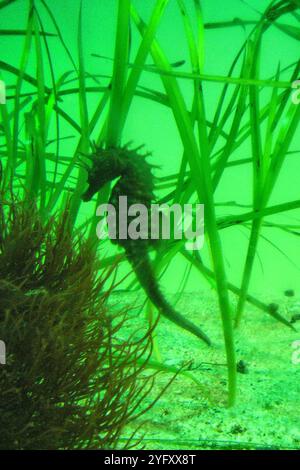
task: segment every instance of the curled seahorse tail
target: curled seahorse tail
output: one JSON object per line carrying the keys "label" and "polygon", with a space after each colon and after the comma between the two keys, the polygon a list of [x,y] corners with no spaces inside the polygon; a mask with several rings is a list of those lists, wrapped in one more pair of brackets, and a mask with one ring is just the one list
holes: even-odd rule
{"label": "curled seahorse tail", "polygon": [[171,306],[164,297],[161,291],[154,275],[148,252],[146,250],[141,254],[141,250],[127,248],[126,251],[127,259],[131,264],[141,285],[152,302],[156,307],[160,313],[171,321],[193,334],[210,346],[211,342],[207,335],[198,327],[184,317]]}

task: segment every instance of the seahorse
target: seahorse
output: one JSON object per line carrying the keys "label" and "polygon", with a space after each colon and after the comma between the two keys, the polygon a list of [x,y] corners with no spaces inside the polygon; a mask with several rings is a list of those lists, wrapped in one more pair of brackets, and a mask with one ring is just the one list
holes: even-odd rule
{"label": "seahorse", "polygon": [[[154,177],[152,173],[153,166],[146,160],[150,153],[141,154],[140,150],[143,146],[133,149],[132,150],[128,144],[122,147],[105,148],[94,146],[94,152],[89,156],[93,165],[87,169],[88,173],[87,181],[88,187],[81,197],[83,201],[87,202],[106,184],[118,179],[112,188],[109,203],[115,208],[118,221],[119,217],[118,209],[120,196],[127,196],[127,206],[135,204],[143,204],[150,214],[152,204],[154,200]],[[116,229],[117,237],[111,241],[124,248],[127,259],[130,263],[136,275],[139,282],[149,298],[161,314],[182,328],[188,331],[204,341],[207,345],[211,345],[211,341],[201,329],[175,310],[165,298],[161,290],[155,275],[149,252],[150,248],[156,245],[151,238],[134,240],[129,238],[123,239],[119,235],[118,223]],[[131,217],[127,215],[127,224]]]}

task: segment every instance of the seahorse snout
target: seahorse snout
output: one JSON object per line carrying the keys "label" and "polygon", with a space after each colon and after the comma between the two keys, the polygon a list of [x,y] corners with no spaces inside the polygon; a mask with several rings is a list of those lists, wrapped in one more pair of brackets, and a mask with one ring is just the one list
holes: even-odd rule
{"label": "seahorse snout", "polygon": [[85,202],[86,202],[90,201],[95,193],[92,189],[91,187],[88,187],[86,191],[81,195],[81,200]]}

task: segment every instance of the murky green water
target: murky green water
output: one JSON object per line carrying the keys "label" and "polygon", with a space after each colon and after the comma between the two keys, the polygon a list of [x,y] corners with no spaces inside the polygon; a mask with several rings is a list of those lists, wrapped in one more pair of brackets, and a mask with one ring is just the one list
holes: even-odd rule
{"label": "murky green water", "polygon": [[[299,59],[300,13],[296,0],[284,2],[286,7],[294,6],[296,10],[269,21],[259,49],[251,52],[256,37],[251,32],[271,2],[267,0],[202,0],[203,29],[197,30],[201,18],[196,16],[193,0],[182,0],[194,32],[201,32],[199,51],[202,77],[201,81],[211,166],[223,158],[228,162],[214,191],[214,202],[227,280],[233,287],[230,297],[233,313],[237,299],[237,291],[241,286],[250,233],[257,202],[253,201],[253,186],[266,183],[264,171],[276,179],[266,205],[270,208],[294,202],[293,210],[277,210],[265,216],[256,248],[248,293],[266,308],[271,303],[278,303],[280,314],[289,321],[293,314],[300,313],[299,213],[300,137],[296,107],[300,105],[292,104],[292,83],[300,74],[295,65]],[[295,416],[299,399],[297,383],[300,367],[292,343],[300,339],[299,335],[247,302],[241,328],[235,335],[237,359],[249,364],[249,374],[237,374],[240,382],[237,407],[233,412],[226,410],[226,372],[223,341],[218,304],[211,281],[181,253],[169,250],[160,281],[163,291],[178,310],[189,315],[190,319],[204,326],[212,337],[213,348],[209,353],[195,340],[163,320],[164,327],[159,326],[155,358],[177,367],[185,360],[192,360],[196,367],[207,362],[211,364],[209,372],[194,372],[206,391],[211,390],[212,404],[208,401],[194,383],[178,376],[172,389],[150,413],[144,428],[150,448],[176,448],[176,442],[186,441],[191,449],[203,446],[191,439],[252,442],[267,446],[299,447],[300,426]],[[113,68],[118,1],[114,0],[83,0],[81,17],[79,0],[46,1],[59,28],[59,34],[41,1],[36,3],[43,29],[56,35],[39,44],[32,39],[32,51],[27,55],[24,35],[1,35],[1,76],[7,87],[7,109],[12,111],[13,97],[18,85],[16,73],[6,65],[18,68],[26,62],[26,72],[30,78],[22,84],[20,101],[26,111],[26,93],[33,100],[46,89],[35,87],[37,78],[53,91],[53,81],[62,92],[56,105],[61,110],[58,122],[53,115],[49,123],[46,149],[52,156],[58,153],[58,172],[55,184],[59,183],[65,170],[64,159],[68,162],[76,154],[82,123],[82,113],[86,112],[90,122],[108,88]],[[168,75],[161,75],[154,56],[149,55],[138,83],[138,92],[131,104],[122,134],[122,144],[132,141],[152,152],[151,163],[158,166],[154,172],[160,186],[157,192],[158,199],[177,189],[184,149],[180,127],[174,118],[164,81]],[[188,114],[193,108],[194,80],[183,73],[192,73],[187,35],[177,1],[170,0],[157,29],[156,39],[169,63],[175,64],[170,73],[178,73],[177,82]],[[25,30],[27,22],[29,1],[17,0],[1,11],[1,30]],[[86,109],[80,106],[80,92],[74,66],[78,66],[78,17],[82,22],[82,57],[86,73]],[[22,109],[19,126],[19,150],[27,150],[31,132]],[[133,4],[147,25],[156,2],[152,0],[134,0]],[[89,203],[80,205],[76,222],[78,227],[91,218],[95,225],[95,204]],[[142,38],[132,20],[130,32],[130,64],[134,61]],[[206,236],[203,249],[197,254],[209,269],[214,269],[209,248],[213,241]],[[98,140],[110,109],[106,107],[90,135],[90,141]],[[242,52],[232,73],[222,108],[218,110],[230,68],[246,41],[249,45]],[[102,257],[114,256],[122,251],[106,240],[99,253]],[[74,169],[65,179],[66,194],[73,194],[78,169]],[[249,67],[250,78],[257,83],[239,82],[243,60]],[[46,180],[52,182],[55,165],[49,158],[45,168]],[[26,162],[21,158],[15,180],[26,173]],[[118,272],[119,279],[129,272],[129,263],[123,263]],[[7,140],[1,136],[1,155],[5,161]],[[279,157],[283,151],[282,163],[270,170],[271,161]],[[61,197],[50,210],[56,210],[64,205],[66,197]],[[45,61],[42,69],[35,48],[40,48]],[[199,193],[192,191],[189,202],[199,202]],[[118,298],[121,305],[125,304],[130,293],[126,292]],[[278,432],[273,433],[271,422],[278,419]],[[133,275],[120,288],[132,287]],[[254,179],[257,171],[263,175],[260,182]],[[229,227],[221,223],[229,217],[232,222]],[[169,186],[165,179],[171,175],[175,175]],[[294,291],[291,298],[283,293],[288,290]],[[58,124],[60,144],[56,146]],[[40,131],[41,121],[37,120],[36,130]],[[245,108],[238,118],[239,105]],[[243,407],[243,395],[249,403]],[[240,221],[247,212],[251,217]],[[284,146],[291,132],[290,144]],[[235,92],[240,99],[232,100]],[[277,88],[273,82],[282,82]],[[243,89],[247,93],[243,102]],[[256,71],[250,67],[255,62]],[[258,164],[257,155],[262,155]]]}

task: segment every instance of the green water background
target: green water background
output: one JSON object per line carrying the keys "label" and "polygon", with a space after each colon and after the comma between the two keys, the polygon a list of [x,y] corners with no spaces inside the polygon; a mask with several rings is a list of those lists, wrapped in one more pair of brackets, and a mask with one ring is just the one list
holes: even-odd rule
{"label": "green water background", "polygon": [[[161,165],[160,176],[178,172],[182,154],[182,145],[170,110],[144,99],[135,98],[125,129],[124,142],[131,140],[138,144],[144,143],[153,153],[152,163]],[[250,292],[279,293],[290,287],[300,294],[299,255],[299,239],[274,229],[264,229],[262,233],[288,257],[290,261],[265,240],[260,240]],[[93,53],[113,57],[117,5],[116,0],[83,0],[83,33],[85,62],[86,70],[92,74],[111,74],[112,65],[110,61],[92,57]],[[252,27],[238,27],[205,31],[205,74],[226,75],[233,60]],[[265,35],[261,60],[261,78],[268,78],[275,74],[279,64],[283,68],[299,59],[299,42],[287,36],[273,26]],[[187,45],[181,17],[175,0],[170,0],[158,32],[157,38],[171,62],[185,59],[187,63],[179,70],[190,71]],[[202,0],[202,5],[205,22],[229,21],[238,18],[246,20],[259,20],[259,15],[251,7],[262,12],[270,2],[266,0],[249,0],[248,5],[239,0]],[[227,169],[215,196],[216,203],[235,201],[241,204],[251,204],[252,176],[252,165],[245,165]],[[249,232],[245,228],[234,227],[222,231],[222,242],[225,254],[228,276],[231,281],[240,285]],[[80,2],[76,0],[53,0],[47,2],[53,12],[67,45],[73,56],[77,58],[77,27]],[[296,154],[287,158],[269,205],[299,199],[300,155]],[[27,0],[19,0],[4,11],[0,18],[1,28],[25,29],[28,4]],[[166,291],[177,292],[187,264],[178,256],[171,263],[162,280]],[[1,37],[1,59],[17,66],[20,62],[22,37]],[[72,68],[58,40],[54,38],[48,41],[54,60],[56,77]],[[204,88],[208,120],[212,118],[222,89],[222,84],[204,83]],[[147,21],[155,2],[151,0],[135,0],[135,4],[142,17]],[[140,83],[163,92],[159,76],[144,72]],[[192,270],[186,291],[194,291],[206,285],[200,275]],[[298,210],[267,219],[285,223],[298,223],[300,218]],[[65,98],[63,106],[75,119],[79,117],[77,97]],[[250,141],[232,154],[231,159],[245,158],[251,156]],[[181,80],[180,84],[186,99],[190,104],[193,90],[192,82]],[[61,154],[70,154],[75,146],[71,139],[61,144]],[[90,205],[82,205],[79,219],[84,220],[90,213]],[[132,35],[132,55],[137,48],[138,35],[133,26]],[[90,116],[100,96],[89,95]],[[219,206],[218,216],[232,214],[232,208]],[[262,93],[262,102],[269,100],[272,93],[270,89]],[[44,25],[46,30],[53,31],[53,27],[45,14]],[[300,150],[299,133],[290,150]],[[34,70],[35,65],[33,56],[27,71]],[[186,5],[193,11],[193,0],[185,0]],[[62,134],[70,135],[70,129],[62,128]],[[107,79],[99,78],[101,84],[107,84]],[[284,16],[281,21],[285,22],[288,17]],[[280,78],[288,79],[288,74]],[[207,256],[207,246],[203,251]],[[148,63],[153,63],[149,57]]]}

